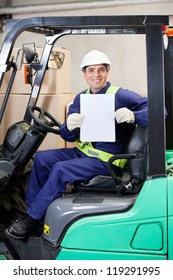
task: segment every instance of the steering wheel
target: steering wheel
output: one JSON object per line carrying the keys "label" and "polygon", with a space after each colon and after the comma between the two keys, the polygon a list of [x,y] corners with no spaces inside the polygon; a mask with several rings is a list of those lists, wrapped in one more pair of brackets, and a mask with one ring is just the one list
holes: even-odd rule
{"label": "steering wheel", "polygon": [[[47,132],[51,132],[55,134],[60,134],[60,129],[61,123],[54,118],[53,116],[43,109],[37,106],[28,106],[28,111],[31,117],[35,120],[36,124],[38,124]],[[39,112],[39,114],[38,116],[33,112],[35,111]],[[58,127],[59,128],[54,128],[54,127]]]}

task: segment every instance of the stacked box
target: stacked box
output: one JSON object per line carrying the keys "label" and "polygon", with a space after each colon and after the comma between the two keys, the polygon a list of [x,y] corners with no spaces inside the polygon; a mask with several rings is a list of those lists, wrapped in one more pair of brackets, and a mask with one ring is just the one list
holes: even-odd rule
{"label": "stacked box", "polygon": [[[44,94],[52,94],[54,95],[63,93],[67,93],[71,91],[71,53],[69,49],[61,48],[56,48],[56,51],[63,52],[65,56],[64,62],[62,68],[57,70],[49,68],[46,72],[45,74],[43,83],[41,89],[41,93]],[[31,92],[31,87],[29,84],[25,84],[24,69],[25,64],[23,64],[21,70],[17,72],[11,91],[11,94],[30,94]],[[12,69],[10,69],[5,75],[2,84],[0,88],[0,93],[5,93],[9,82],[9,79],[11,75]],[[16,57],[19,50],[20,49],[14,48],[12,53],[11,55],[12,57]],[[38,59],[41,60],[42,53],[42,49],[38,47],[37,51],[38,55]]]}
{"label": "stacked box", "polygon": [[[70,81],[71,81],[71,77],[70,73],[71,69],[70,54],[70,50],[62,48],[55,49],[64,53],[65,53],[65,59],[62,68],[58,70],[50,69],[46,72],[40,94],[38,100],[37,105],[49,112],[53,117],[63,123],[66,118],[66,105],[74,99],[75,96],[76,95],[70,92],[71,88]],[[29,99],[31,91],[31,86],[24,83],[24,69],[23,65],[21,70],[17,72],[15,79],[8,102],[5,111],[0,128],[0,144],[2,143],[6,132],[10,125],[18,121],[23,120]],[[42,144],[38,150],[58,148],[62,148],[66,146],[65,141],[59,136],[52,133],[48,133]],[[6,89],[8,85],[10,73],[6,73],[2,85],[0,89],[0,106],[2,103],[5,95]],[[14,49],[13,55],[16,55],[18,49]],[[41,59],[41,49],[39,49],[38,53]]]}

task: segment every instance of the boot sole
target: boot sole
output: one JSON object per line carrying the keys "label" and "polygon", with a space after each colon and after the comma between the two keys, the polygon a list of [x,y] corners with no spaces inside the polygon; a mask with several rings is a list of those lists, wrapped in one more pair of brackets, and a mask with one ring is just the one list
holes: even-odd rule
{"label": "boot sole", "polygon": [[21,236],[16,236],[12,234],[7,230],[9,229],[7,229],[4,231],[5,235],[6,235],[18,240],[22,240],[27,238],[28,236],[29,235]]}

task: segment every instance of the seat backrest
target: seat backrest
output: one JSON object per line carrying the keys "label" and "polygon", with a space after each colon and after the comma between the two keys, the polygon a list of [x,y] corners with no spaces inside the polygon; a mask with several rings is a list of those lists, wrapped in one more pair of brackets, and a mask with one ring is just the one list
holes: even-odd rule
{"label": "seat backrest", "polygon": [[145,127],[138,126],[134,131],[129,142],[127,146],[127,154],[131,154],[138,153],[139,155],[139,157],[131,159],[128,162],[129,170],[131,178],[132,179],[137,179],[141,181],[143,181],[146,179],[147,173],[148,153],[148,129],[149,128]]}
{"label": "seat backrest", "polygon": [[[148,128],[137,126],[131,136],[126,148],[126,153],[120,155],[118,154],[113,156],[108,162],[108,169],[110,176],[97,175],[89,181],[85,182],[78,182],[75,185],[76,190],[84,192],[96,192],[116,194],[135,194],[139,192],[146,178],[147,174],[148,150]],[[124,172],[122,178],[118,177],[115,173],[114,166],[112,163],[116,158],[121,159],[128,159],[128,172]]]}

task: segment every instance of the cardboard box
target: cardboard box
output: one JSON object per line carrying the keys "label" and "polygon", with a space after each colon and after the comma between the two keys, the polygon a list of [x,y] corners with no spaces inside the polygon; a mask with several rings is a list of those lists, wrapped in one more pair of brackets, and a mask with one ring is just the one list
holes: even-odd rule
{"label": "cardboard box", "polygon": [[[20,94],[14,94],[9,97],[9,99],[0,128],[0,144],[2,143],[5,136],[6,132],[10,125],[16,122],[23,120],[27,106],[29,96]],[[49,112],[54,118],[58,120],[62,123],[65,121],[66,115],[66,104],[73,100],[76,94],[70,93],[62,93],[64,94],[52,95],[40,95],[38,100],[37,105]],[[46,137],[43,142],[39,148],[39,150],[52,149],[57,148],[61,148],[65,147],[65,141],[58,135],[52,133],[48,133]],[[4,94],[0,94],[0,104],[1,106]]]}
{"label": "cardboard box", "polygon": [[[57,119],[62,123],[65,121],[66,117],[66,104],[73,100],[75,96],[75,94],[71,93],[64,93],[66,94],[52,95],[45,95],[39,96],[42,98],[39,98],[37,105],[44,109],[50,113]],[[61,148],[65,147],[65,141],[59,136],[52,133],[49,133],[44,140],[44,141],[40,147],[39,150],[42,150],[56,148]]]}
{"label": "cardboard box", "polygon": [[[71,52],[69,49],[61,48],[57,48],[52,50],[55,51],[61,52],[65,54],[65,57],[63,65],[61,69],[57,70],[53,69],[49,69],[46,71],[40,92],[43,94],[60,94],[66,92],[70,92],[71,90]],[[25,84],[24,71],[24,66],[23,64],[21,70],[17,72],[11,91],[12,94],[30,94],[32,89],[31,85],[27,84]],[[6,92],[6,91],[12,71],[12,69],[9,70],[9,71],[5,73],[4,78],[2,84],[0,88],[0,93],[2,93]],[[38,59],[41,60],[42,52],[42,48],[37,48],[38,55]],[[17,57],[18,48],[14,48],[11,56]],[[33,76],[33,79],[35,79],[35,76]],[[33,74],[34,72],[36,70],[33,70]]]}

